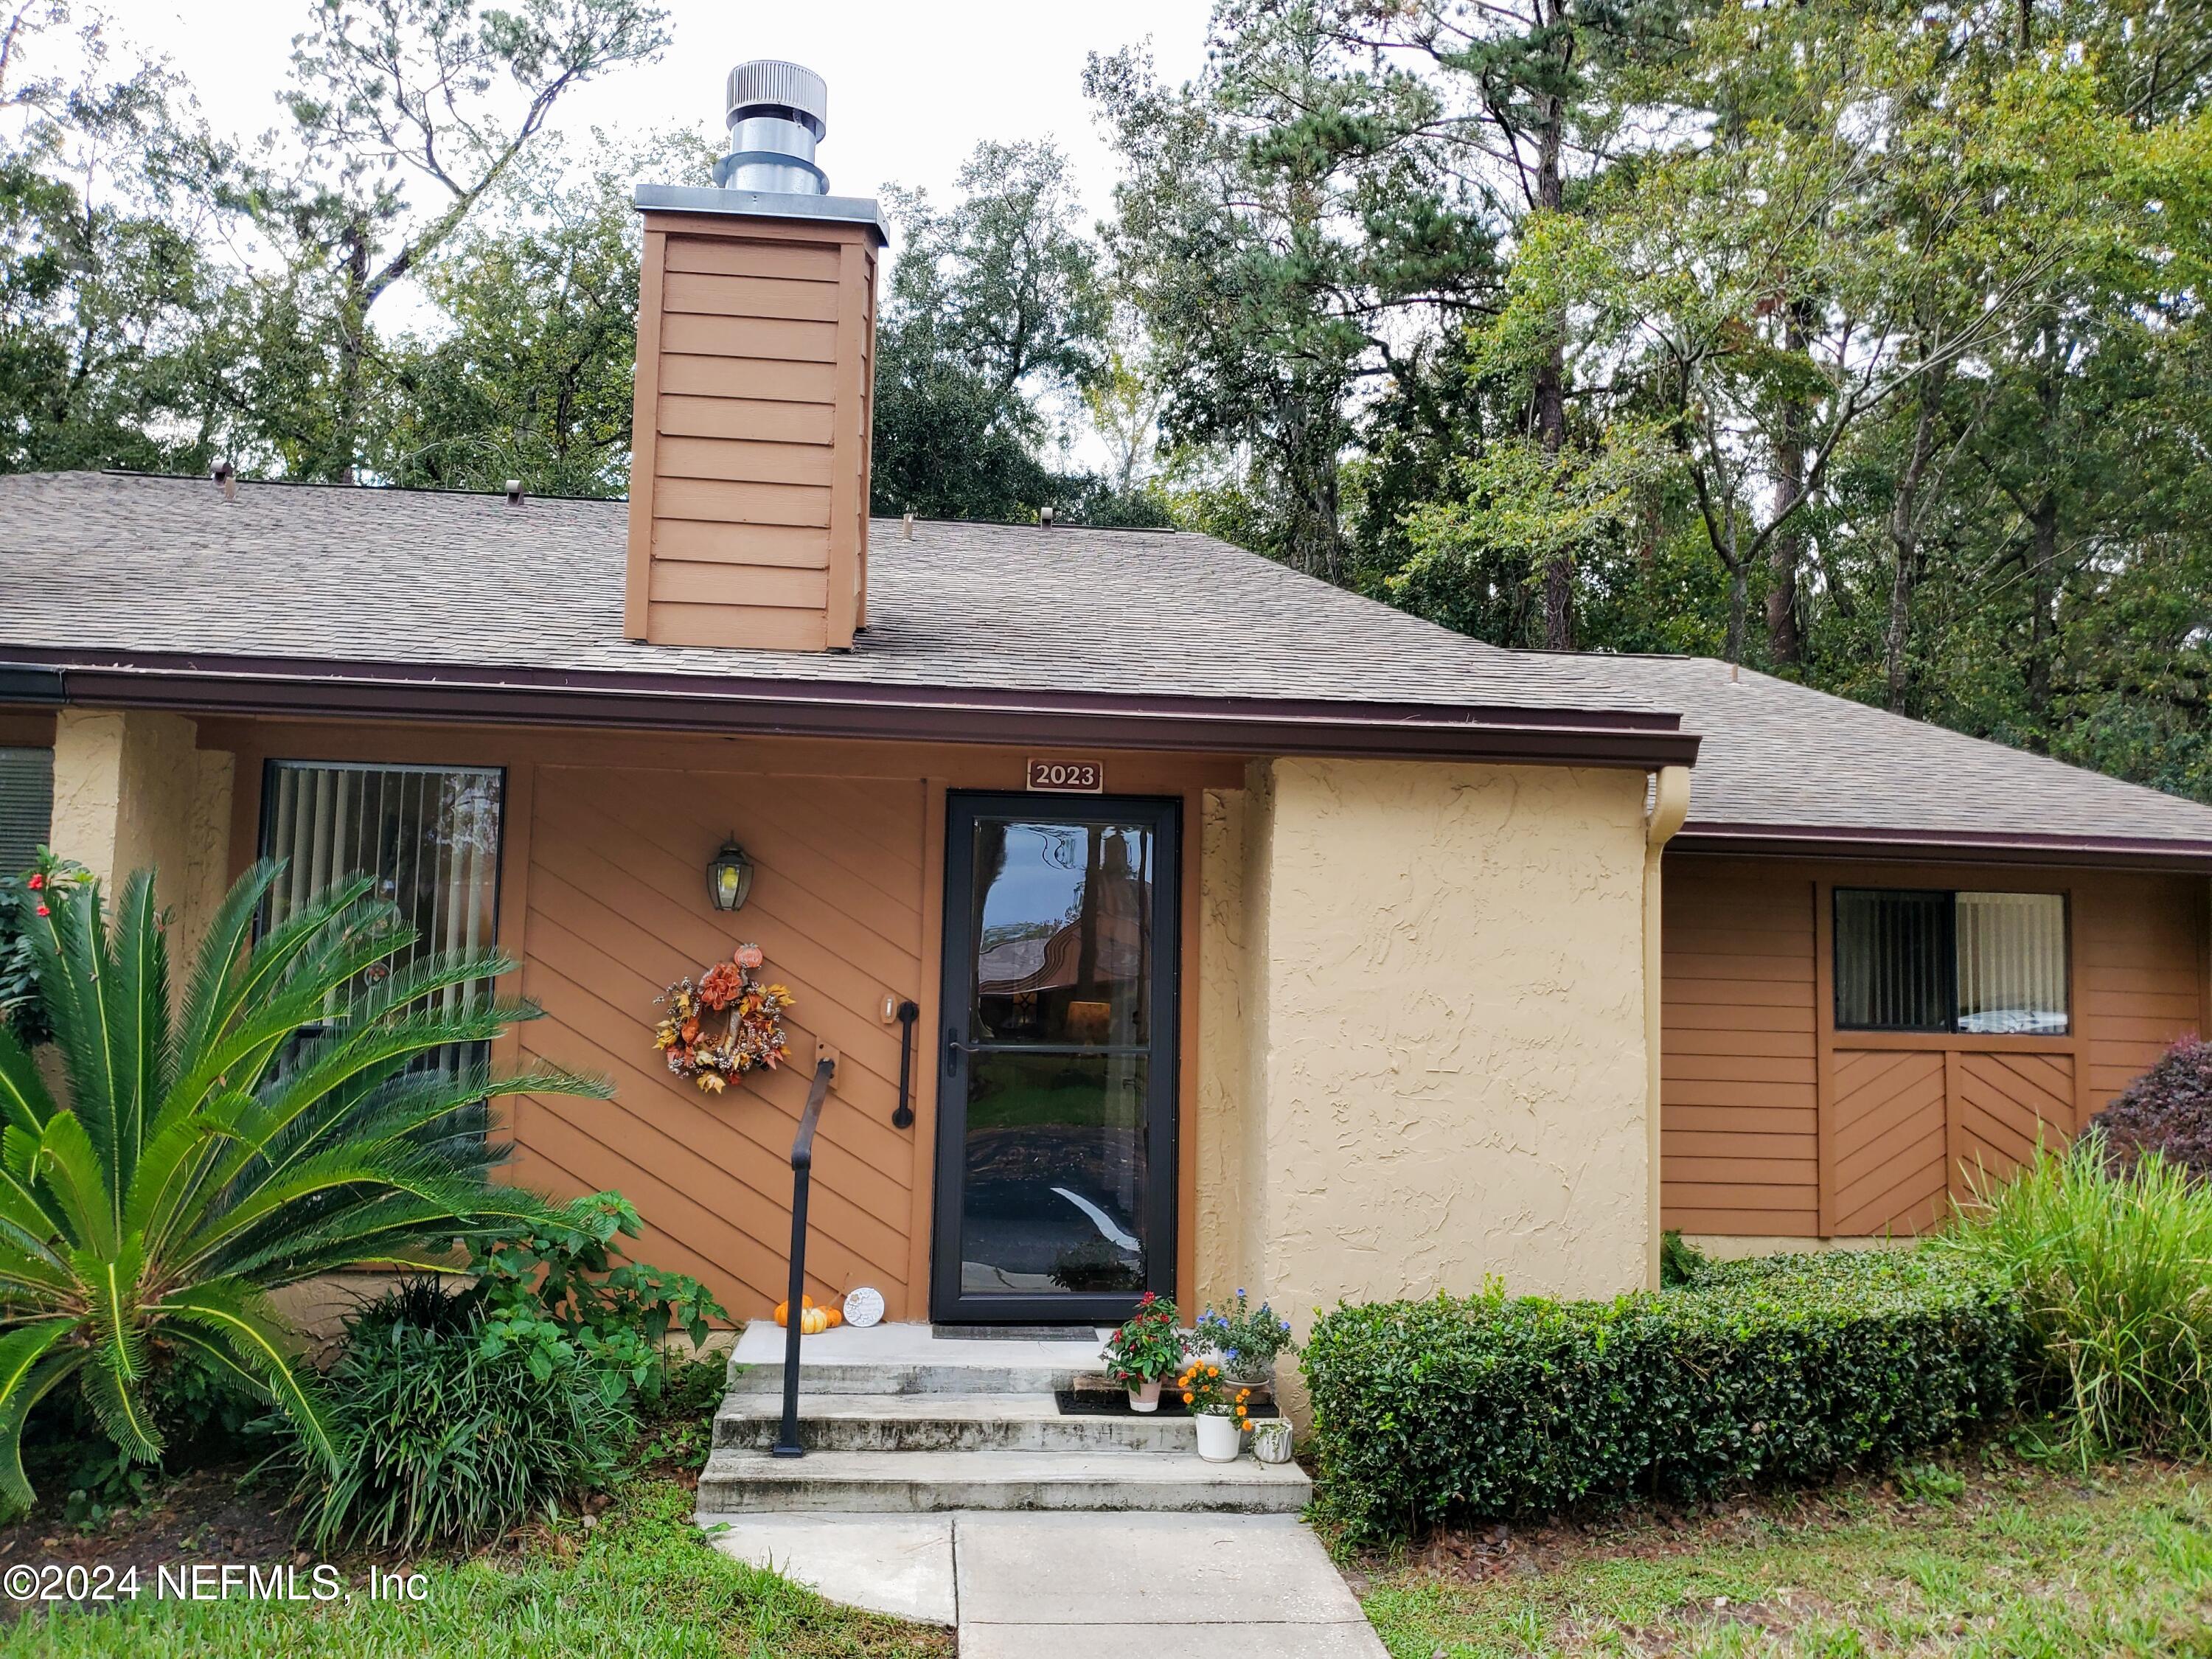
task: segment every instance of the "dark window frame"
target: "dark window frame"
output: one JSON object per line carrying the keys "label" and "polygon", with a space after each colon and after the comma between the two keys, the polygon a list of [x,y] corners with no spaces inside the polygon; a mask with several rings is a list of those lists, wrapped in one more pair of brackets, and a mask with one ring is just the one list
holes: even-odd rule
{"label": "dark window frame", "polygon": [[[500,948],[500,924],[506,872],[507,834],[510,775],[507,765],[468,762],[416,762],[289,755],[263,757],[255,843],[256,860],[272,857],[269,844],[276,803],[276,779],[281,770],[322,768],[426,773],[476,772],[494,775],[498,781],[499,799],[495,840],[492,855],[489,911],[492,933],[482,948],[489,951]],[[253,936],[257,943],[269,928],[273,898],[265,894],[254,918]],[[328,1027],[321,1021],[302,1027],[294,1039],[318,1035]],[[489,1043],[471,1043],[472,1060],[489,1058]]]}
{"label": "dark window frame", "polygon": [[[1972,888],[1838,884],[1832,887],[1829,908],[1830,931],[1831,1021],[1836,1032],[1925,1036],[1960,1036],[1984,1041],[2002,1037],[2070,1038],[2076,1035],[2073,1003],[2073,921],[2070,890],[2061,890],[1984,887]],[[2062,984],[2065,987],[2064,1029],[2055,1032],[2000,1033],[1963,1030],[1957,963],[1959,900],[1966,894],[2019,894],[2057,898],[2061,906]],[[1842,959],[1844,939],[1841,906],[1846,895],[1940,896],[1948,902],[1943,906],[1939,958],[1942,1000],[1948,1012],[1941,1025],[1850,1023],[1844,1018],[1843,1004],[1845,980]]]}

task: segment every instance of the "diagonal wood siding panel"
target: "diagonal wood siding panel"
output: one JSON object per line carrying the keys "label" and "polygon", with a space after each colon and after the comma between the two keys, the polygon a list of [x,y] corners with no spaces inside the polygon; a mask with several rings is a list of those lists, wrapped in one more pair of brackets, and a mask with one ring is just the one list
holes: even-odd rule
{"label": "diagonal wood siding panel", "polygon": [[[861,1283],[880,1288],[895,1311],[907,1307],[915,1214],[911,1138],[889,1127],[896,1097],[899,1032],[879,1017],[884,997],[915,995],[921,987],[925,788],[921,782],[542,764],[532,794],[522,960],[524,992],[544,1005],[547,1018],[521,1029],[528,1054],[615,1078],[618,1097],[611,1103],[531,1100],[516,1116],[516,1138],[524,1165],[560,1190],[622,1189],[652,1222],[641,1255],[696,1274],[739,1318],[761,1316],[783,1295],[791,1178],[787,1158],[818,1042],[840,1051],[840,1071],[818,1133],[809,1261],[811,1293],[825,1301]],[[798,1001],[787,1022],[794,1066],[711,1097],[668,1074],[651,1042],[659,991],[748,939],[763,945],[766,976],[790,985]],[[735,824],[757,868],[744,910],[719,916],[703,904],[703,866]]]}
{"label": "diagonal wood siding panel", "polygon": [[2061,1146],[2075,1133],[2075,1066],[2070,1054],[1961,1053],[1954,1076],[1953,1192],[1966,1198],[1978,1182],[2002,1178],[2033,1156],[2038,1145]]}
{"label": "diagonal wood siding panel", "polygon": [[[2061,1144],[2178,1039],[2203,1028],[2207,1000],[2208,910],[2202,878],[2152,873],[1939,865],[1751,860],[1670,854],[1663,865],[1662,1224],[1717,1234],[1856,1236],[1921,1231],[1938,1222],[1973,1180],[2008,1173],[2043,1141]],[[1834,1030],[1822,912],[1837,885],[2063,892],[2068,902],[2072,1030],[2054,1035],[1891,1034]]]}
{"label": "diagonal wood siding panel", "polygon": [[1909,1234],[1927,1231],[1948,1210],[1945,1058],[1941,1051],[1838,1050],[1835,1053],[1834,1162],[1838,1233],[1847,1235]]}

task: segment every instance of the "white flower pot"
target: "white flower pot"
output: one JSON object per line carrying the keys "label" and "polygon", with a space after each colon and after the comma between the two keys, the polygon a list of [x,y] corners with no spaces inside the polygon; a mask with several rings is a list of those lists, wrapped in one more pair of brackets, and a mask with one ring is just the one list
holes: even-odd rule
{"label": "white flower pot", "polygon": [[1128,1401],[1132,1411],[1142,1413],[1154,1413],[1158,1410],[1162,1379],[1155,1378],[1139,1385],[1130,1386],[1127,1389]]}
{"label": "white flower pot", "polygon": [[1233,1416],[1216,1413],[1199,1413],[1196,1418],[1198,1451],[1200,1457],[1208,1462],[1223,1462],[1235,1461],[1240,1454],[1241,1427]]}
{"label": "white flower pot", "polygon": [[1262,1463],[1282,1464],[1291,1461],[1293,1438],[1291,1425],[1284,1419],[1270,1419],[1255,1422],[1253,1425],[1254,1452]]}

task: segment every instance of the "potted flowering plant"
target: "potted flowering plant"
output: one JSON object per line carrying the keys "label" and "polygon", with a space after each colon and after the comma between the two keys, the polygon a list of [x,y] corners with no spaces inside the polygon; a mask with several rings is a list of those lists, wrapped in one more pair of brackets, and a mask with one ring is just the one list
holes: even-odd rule
{"label": "potted flowering plant", "polygon": [[1249,1305],[1245,1290],[1238,1288],[1231,1311],[1218,1311],[1210,1304],[1197,1322],[1195,1335],[1206,1349],[1218,1355],[1228,1376],[1238,1383],[1272,1386],[1277,1361],[1280,1355],[1295,1348],[1290,1324],[1277,1315],[1264,1299],[1255,1310]]}
{"label": "potted flowering plant", "polygon": [[1182,1401],[1196,1419],[1199,1455],[1208,1462],[1224,1462],[1237,1460],[1241,1449],[1241,1434],[1249,1423],[1249,1388],[1239,1388],[1232,1394],[1218,1364],[1201,1360],[1188,1367],[1176,1382]]}
{"label": "potted flowering plant", "polygon": [[1184,1360],[1187,1340],[1178,1327],[1176,1309],[1172,1300],[1146,1291],[1132,1316],[1121,1326],[1103,1348],[1105,1373],[1127,1389],[1132,1410],[1149,1413],[1157,1410],[1162,1381]]}

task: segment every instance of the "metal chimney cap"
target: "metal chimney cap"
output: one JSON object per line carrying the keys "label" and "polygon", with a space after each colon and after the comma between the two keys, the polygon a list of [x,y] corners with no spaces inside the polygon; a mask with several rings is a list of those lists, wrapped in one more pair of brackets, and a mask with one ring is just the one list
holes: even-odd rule
{"label": "metal chimney cap", "polygon": [[793,110],[812,124],[818,137],[826,130],[827,85],[823,76],[801,65],[782,60],[758,59],[739,64],[728,72],[726,99],[726,121],[733,124],[744,111],[767,106]]}

